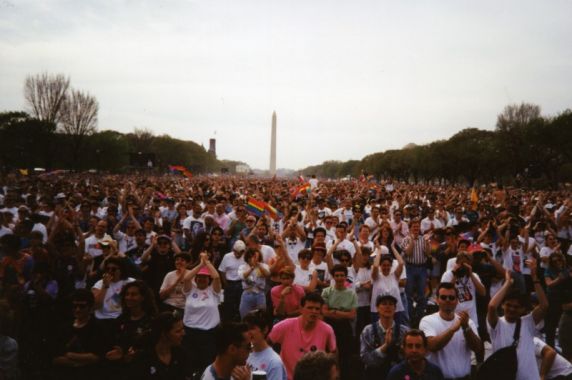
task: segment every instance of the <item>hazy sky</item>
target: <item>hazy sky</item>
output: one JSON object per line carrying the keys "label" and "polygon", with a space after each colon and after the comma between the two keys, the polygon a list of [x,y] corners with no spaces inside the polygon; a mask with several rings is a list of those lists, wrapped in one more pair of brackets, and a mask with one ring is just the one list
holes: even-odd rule
{"label": "hazy sky", "polygon": [[572,107],[572,0],[531,1],[527,0],[490,1],[436,0],[431,1],[243,0],[0,0],[0,111],[25,109],[23,86],[26,75],[43,72],[68,74],[73,87],[92,93],[100,102],[99,128],[130,132],[135,126],[208,145],[208,139],[216,136],[218,158],[241,160],[257,168],[268,168],[272,110],[276,110],[278,118],[277,167],[296,169],[328,160],[360,159],[370,153],[447,138],[467,126],[493,130],[497,116],[507,104],[524,101],[539,104],[548,116]]}

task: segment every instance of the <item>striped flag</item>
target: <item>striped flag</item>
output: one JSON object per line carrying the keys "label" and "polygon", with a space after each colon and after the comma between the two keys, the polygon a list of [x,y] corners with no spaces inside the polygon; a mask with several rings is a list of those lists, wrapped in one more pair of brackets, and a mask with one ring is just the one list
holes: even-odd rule
{"label": "striped flag", "polygon": [[172,172],[179,172],[189,179],[193,178],[192,177],[192,173],[185,167],[180,165],[169,165],[169,170]]}
{"label": "striped flag", "polygon": [[250,213],[258,217],[261,217],[265,212],[265,207],[266,203],[249,197],[248,200],[246,207],[246,210]]}

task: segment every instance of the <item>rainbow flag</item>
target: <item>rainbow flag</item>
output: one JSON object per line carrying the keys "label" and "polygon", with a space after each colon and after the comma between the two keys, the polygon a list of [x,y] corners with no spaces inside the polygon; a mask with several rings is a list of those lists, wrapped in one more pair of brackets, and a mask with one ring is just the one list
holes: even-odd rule
{"label": "rainbow flag", "polygon": [[249,197],[248,200],[246,207],[247,212],[248,212],[258,217],[261,217],[265,212],[265,207],[266,203]]}
{"label": "rainbow flag", "polygon": [[296,187],[292,190],[291,195],[292,197],[296,197],[298,194],[307,193],[311,191],[311,186],[309,183],[305,183]]}
{"label": "rainbow flag", "polygon": [[192,178],[192,174],[186,167],[179,165],[169,165],[169,170],[172,172],[179,172],[185,176],[186,177],[190,179]]}
{"label": "rainbow flag", "polygon": [[265,205],[265,210],[266,212],[272,219],[277,220],[283,216],[281,212],[280,212],[275,208],[271,205],[265,202],[263,202]]}

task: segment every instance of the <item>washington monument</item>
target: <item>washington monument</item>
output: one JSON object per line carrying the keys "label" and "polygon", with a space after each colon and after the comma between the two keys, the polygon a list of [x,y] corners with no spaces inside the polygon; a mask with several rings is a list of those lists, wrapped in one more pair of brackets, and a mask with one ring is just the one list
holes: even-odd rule
{"label": "washington monument", "polygon": [[271,176],[274,176],[276,173],[276,113],[277,112],[273,111],[272,118],[271,140],[270,159],[270,166],[269,171]]}

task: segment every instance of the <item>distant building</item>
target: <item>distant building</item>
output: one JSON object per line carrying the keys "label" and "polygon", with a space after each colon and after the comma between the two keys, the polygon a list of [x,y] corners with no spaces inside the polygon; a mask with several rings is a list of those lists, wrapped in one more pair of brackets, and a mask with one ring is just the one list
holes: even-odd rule
{"label": "distant building", "polygon": [[235,170],[237,174],[246,174],[250,173],[251,169],[249,165],[243,164],[237,164]]}
{"label": "distant building", "polygon": [[212,155],[216,158],[216,139],[212,138],[209,141],[209,148],[208,153]]}

